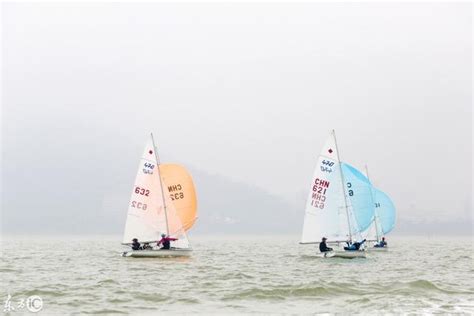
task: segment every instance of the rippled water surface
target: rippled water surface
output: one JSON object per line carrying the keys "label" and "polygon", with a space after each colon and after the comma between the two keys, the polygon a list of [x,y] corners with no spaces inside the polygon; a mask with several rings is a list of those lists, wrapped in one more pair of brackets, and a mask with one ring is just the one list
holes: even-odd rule
{"label": "rippled water surface", "polygon": [[[183,313],[366,313],[459,313],[474,314],[473,253],[472,239],[466,238],[412,238],[392,237],[389,241],[391,247],[388,253],[370,253],[366,259],[324,259],[315,257],[315,245],[297,245],[298,236],[258,237],[191,237],[194,252],[192,258],[178,259],[138,259],[121,257],[120,238],[61,238],[55,241],[51,238],[3,237],[0,275],[3,307],[8,294],[12,296],[12,303],[35,294],[44,299],[41,314],[154,314],[158,312]],[[12,315],[19,313],[32,314],[25,309],[17,309]]]}

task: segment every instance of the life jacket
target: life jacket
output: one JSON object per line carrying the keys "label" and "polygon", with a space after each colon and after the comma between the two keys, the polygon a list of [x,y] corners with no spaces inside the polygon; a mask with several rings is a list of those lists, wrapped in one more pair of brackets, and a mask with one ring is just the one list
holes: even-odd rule
{"label": "life jacket", "polygon": [[325,252],[330,250],[328,248],[326,242],[322,242],[319,244],[319,248],[320,252]]}
{"label": "life jacket", "polygon": [[137,243],[132,243],[132,250],[140,250],[140,243],[136,242]]}
{"label": "life jacket", "polygon": [[166,238],[165,237],[163,243],[162,241],[163,246],[162,249],[170,249],[170,241]]}

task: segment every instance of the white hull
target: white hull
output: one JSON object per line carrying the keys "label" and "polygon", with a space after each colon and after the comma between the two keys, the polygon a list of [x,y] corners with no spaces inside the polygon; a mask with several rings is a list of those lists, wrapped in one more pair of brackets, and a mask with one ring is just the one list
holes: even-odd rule
{"label": "white hull", "polygon": [[170,249],[168,250],[133,250],[125,252],[121,255],[124,257],[145,258],[159,258],[182,257],[187,257],[191,256],[192,250],[190,249]]}
{"label": "white hull", "polygon": [[369,247],[365,249],[369,250],[367,251],[376,252],[386,252],[388,251],[388,247]]}
{"label": "white hull", "polygon": [[344,258],[348,259],[357,258],[366,258],[366,252],[364,251],[339,251],[335,250],[337,251],[331,251],[323,253],[319,253],[317,257],[326,258]]}
{"label": "white hull", "polygon": [[366,258],[366,252],[364,251],[347,251],[343,250],[345,251],[333,251],[335,252],[334,257],[351,259],[354,258]]}

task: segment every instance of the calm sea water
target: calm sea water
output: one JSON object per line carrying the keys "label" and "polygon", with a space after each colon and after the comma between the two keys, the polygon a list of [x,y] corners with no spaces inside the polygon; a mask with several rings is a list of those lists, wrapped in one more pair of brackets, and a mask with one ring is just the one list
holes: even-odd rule
{"label": "calm sea water", "polygon": [[10,315],[33,314],[25,308],[17,308],[20,300],[33,295],[40,296],[44,304],[40,314],[155,314],[162,312],[181,314],[188,313],[286,313],[299,314],[330,313],[371,314],[444,313],[474,314],[474,267],[472,238],[409,238],[393,237],[389,239],[390,251],[386,253],[370,253],[367,259],[325,259],[314,257],[316,245],[299,246],[297,236],[259,237],[195,237],[191,236],[194,253],[190,259],[137,259],[120,257],[121,250],[120,238],[67,238],[3,237],[0,271],[1,308],[10,294],[11,306],[16,308]]}

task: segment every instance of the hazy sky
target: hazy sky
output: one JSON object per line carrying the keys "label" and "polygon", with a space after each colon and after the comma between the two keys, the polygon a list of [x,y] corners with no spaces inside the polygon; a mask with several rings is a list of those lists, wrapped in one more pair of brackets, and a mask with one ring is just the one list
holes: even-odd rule
{"label": "hazy sky", "polygon": [[[256,4],[177,4],[155,3],[53,4],[2,3],[2,172],[3,214],[22,214],[26,221],[33,219],[48,221],[48,214],[62,212],[101,209],[108,196],[120,195],[127,204],[140,153],[149,132],[154,132],[162,161],[179,161],[190,167],[257,187],[291,202],[304,197],[320,150],[331,129],[336,129],[342,159],[361,169],[367,162],[374,183],[393,198],[400,218],[437,220],[468,219],[472,206],[472,12],[470,3],[319,3]],[[120,211],[125,217],[125,203]],[[127,187],[125,194],[118,187]]]}

